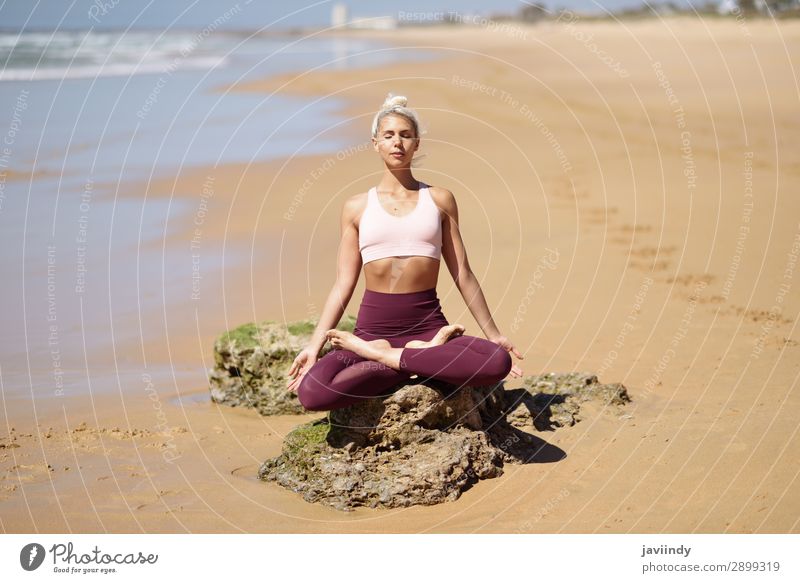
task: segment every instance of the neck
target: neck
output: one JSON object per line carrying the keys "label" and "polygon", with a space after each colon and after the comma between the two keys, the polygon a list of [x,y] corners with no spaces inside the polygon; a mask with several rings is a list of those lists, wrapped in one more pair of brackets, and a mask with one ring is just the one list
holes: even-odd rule
{"label": "neck", "polygon": [[387,168],[377,188],[382,191],[399,192],[405,190],[417,190],[419,186],[419,181],[414,178],[410,168],[392,169]]}

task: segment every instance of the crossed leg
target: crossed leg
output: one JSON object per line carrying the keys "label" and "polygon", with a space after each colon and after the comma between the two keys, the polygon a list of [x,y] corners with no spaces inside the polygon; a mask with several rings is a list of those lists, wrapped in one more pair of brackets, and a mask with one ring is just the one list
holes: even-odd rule
{"label": "crossed leg", "polygon": [[336,329],[328,330],[327,336],[334,348],[342,348],[356,353],[368,359],[383,363],[397,370],[400,352],[405,348],[427,348],[443,344],[452,338],[462,334],[465,329],[461,324],[449,324],[439,329],[430,341],[414,340],[406,342],[403,348],[395,348],[387,339],[380,339],[369,341],[363,339],[351,333]]}
{"label": "crossed leg", "polygon": [[423,381],[427,378],[437,379],[460,387],[467,385],[488,385],[496,383],[506,378],[513,366],[511,355],[502,347],[486,339],[470,336],[460,335],[443,344],[421,349],[407,347],[401,350],[398,371],[416,373]]}
{"label": "crossed leg", "polygon": [[369,360],[349,350],[336,349],[329,352],[315,363],[305,375],[298,387],[298,398],[305,409],[316,411],[325,411],[340,408],[359,402],[363,399],[376,397],[389,393],[392,388],[411,379],[411,374],[392,369],[380,363]]}
{"label": "crossed leg", "polygon": [[[343,340],[334,336],[330,338],[334,349],[316,362],[306,374],[298,387],[298,397],[303,407],[309,410],[330,410],[354,404],[365,398],[373,398],[389,392],[392,388],[411,379],[414,373],[397,370],[380,361],[343,347]],[[461,334],[465,328],[460,325],[448,325],[443,327],[429,340],[411,340],[405,343],[405,347],[413,347],[421,349],[442,344],[455,335]],[[388,340],[382,339],[367,341],[348,333],[342,333],[348,335],[347,344],[360,346],[360,351],[375,355],[387,350],[403,350],[393,348]]]}
{"label": "crossed leg", "polygon": [[379,340],[368,342],[350,333],[337,330],[329,330],[328,336],[334,346],[341,347],[397,371],[417,375],[423,378],[433,378],[457,385],[472,384],[492,384],[498,382],[507,376],[513,365],[510,354],[502,347],[488,340],[457,334],[453,337],[455,331],[452,325],[442,328],[447,336],[444,342],[430,342],[397,348],[393,348],[387,340]]}
{"label": "crossed leg", "polygon": [[316,362],[304,377],[298,388],[298,399],[307,410],[330,410],[354,404],[362,399],[379,396],[416,375],[423,381],[430,379],[437,379],[457,386],[494,384],[505,378],[512,368],[511,356],[504,348],[486,339],[462,335],[463,326],[445,326],[429,341],[414,340],[396,348],[386,339],[367,341],[347,332],[332,330],[327,333],[335,349]]}

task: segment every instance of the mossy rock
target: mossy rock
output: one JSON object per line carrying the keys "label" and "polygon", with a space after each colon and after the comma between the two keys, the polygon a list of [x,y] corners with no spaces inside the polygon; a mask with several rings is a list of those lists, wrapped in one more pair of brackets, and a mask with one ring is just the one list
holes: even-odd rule
{"label": "mossy rock", "polygon": [[[260,331],[259,326],[255,323],[246,323],[232,330],[225,332],[219,337],[218,342],[225,344],[234,344],[241,348],[250,347],[256,347],[259,343],[257,337]],[[274,324],[274,322],[266,322],[261,325]]]}
{"label": "mossy rock", "polygon": [[538,433],[572,425],[581,420],[581,406],[589,400],[617,413],[630,400],[625,387],[619,383],[603,384],[591,373],[569,372],[527,376],[521,389],[506,389],[503,384],[481,387],[455,387],[438,382],[415,385],[404,385],[388,396],[364,400],[354,405],[330,411],[326,417],[300,426],[287,435],[281,455],[263,462],[258,472],[259,479],[273,482],[300,494],[309,502],[316,502],[347,511],[359,506],[392,508],[436,504],[457,499],[462,492],[481,480],[501,476],[505,463],[555,462],[566,456],[563,451],[541,439]]}
{"label": "mossy rock", "polygon": [[[291,322],[287,324],[270,321],[243,324],[220,335],[214,343],[214,368],[209,371],[209,379],[212,402],[221,404],[256,408],[262,415],[289,414],[298,414],[307,412],[298,401],[296,393],[285,390],[288,380],[287,373],[297,353],[307,345],[318,321],[309,319]],[[337,325],[337,329],[353,332],[356,320],[353,316],[345,315]],[[319,353],[320,358],[332,349],[327,342]]]}
{"label": "mossy rock", "polygon": [[281,455],[262,464],[258,473],[259,479],[275,482],[302,495],[308,502],[318,502],[345,511],[361,506],[392,508],[434,504],[457,499],[463,491],[479,480],[497,477],[503,473],[502,466],[509,456],[492,444],[490,434],[483,431],[479,410],[489,388],[465,388],[448,397],[440,391],[425,385],[407,385],[385,398],[366,399],[363,403],[329,412],[327,417],[299,426],[286,436]]}

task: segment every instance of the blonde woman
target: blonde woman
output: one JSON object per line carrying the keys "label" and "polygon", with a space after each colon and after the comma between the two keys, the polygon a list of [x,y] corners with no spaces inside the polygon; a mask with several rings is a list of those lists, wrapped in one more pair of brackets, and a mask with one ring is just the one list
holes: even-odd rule
{"label": "blonde woman", "polygon": [[[297,392],[301,404],[308,410],[331,410],[383,395],[416,376],[416,383],[432,379],[454,386],[495,384],[510,375],[520,377],[523,371],[512,363],[510,352],[523,359],[510,340],[497,329],[477,279],[471,271],[459,230],[457,203],[451,191],[423,183],[412,176],[412,160],[420,145],[420,125],[417,113],[407,107],[406,97],[390,95],[372,121],[372,143],[385,168],[378,185],[345,201],[341,217],[342,233],[338,261],[338,274],[310,343],[296,357],[290,369],[288,389]],[[465,335],[463,326],[447,322],[435,291],[442,257],[469,309],[484,332],[486,339]],[[366,287],[353,334],[335,329],[354,291],[363,265]],[[334,349],[317,361],[319,352],[327,339]]]}

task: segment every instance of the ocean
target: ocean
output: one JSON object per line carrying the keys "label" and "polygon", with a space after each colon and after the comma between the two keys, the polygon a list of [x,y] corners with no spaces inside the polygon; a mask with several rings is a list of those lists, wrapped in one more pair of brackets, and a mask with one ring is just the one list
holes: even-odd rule
{"label": "ocean", "polygon": [[[282,33],[258,34],[204,27],[194,30],[65,30],[0,32],[0,220],[1,270],[8,277],[0,292],[0,383],[4,398],[120,389],[141,376],[141,365],[126,368],[127,357],[112,352],[116,342],[141,336],[141,312],[166,309],[173,283],[186,265],[165,264],[158,245],[147,245],[164,237],[169,223],[196,211],[196,201],[117,198],[115,190],[98,186],[173,175],[189,167],[244,162],[333,151],[351,145],[328,137],[309,139],[338,121],[333,112],[343,104],[338,99],[222,92],[214,89],[236,82],[287,72],[372,66],[395,61],[431,58],[421,50],[401,53],[382,43],[350,38]],[[168,365],[156,371],[151,365],[147,372],[153,382],[172,382],[182,374],[197,376],[197,371],[174,371]],[[222,269],[222,254],[203,253],[203,271],[209,275]]]}

